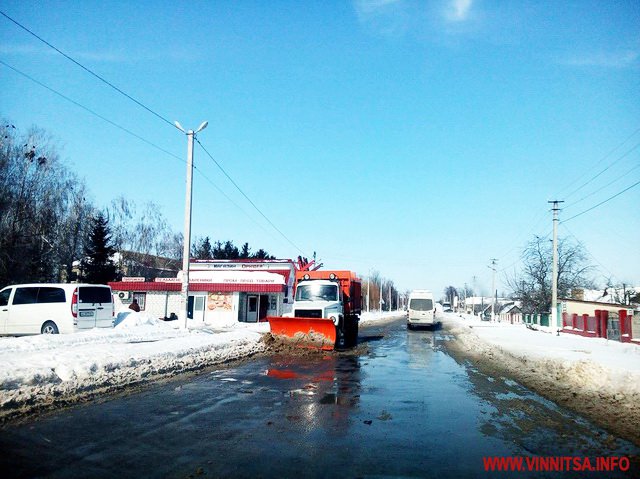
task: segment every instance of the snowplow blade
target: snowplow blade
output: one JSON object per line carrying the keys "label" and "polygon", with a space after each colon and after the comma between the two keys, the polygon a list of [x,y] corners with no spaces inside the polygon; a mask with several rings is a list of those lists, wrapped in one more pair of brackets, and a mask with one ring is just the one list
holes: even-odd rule
{"label": "snowplow blade", "polygon": [[272,335],[283,337],[298,344],[303,347],[317,348],[324,350],[333,350],[336,342],[336,329],[333,321],[329,319],[290,317],[266,317],[269,322]]}

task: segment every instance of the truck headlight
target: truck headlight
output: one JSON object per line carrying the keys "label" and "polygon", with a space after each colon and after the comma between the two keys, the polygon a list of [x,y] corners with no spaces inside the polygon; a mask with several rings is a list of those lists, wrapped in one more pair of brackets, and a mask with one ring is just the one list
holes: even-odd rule
{"label": "truck headlight", "polygon": [[333,314],[329,316],[329,320],[330,318],[336,327],[339,323],[339,316],[335,314]]}

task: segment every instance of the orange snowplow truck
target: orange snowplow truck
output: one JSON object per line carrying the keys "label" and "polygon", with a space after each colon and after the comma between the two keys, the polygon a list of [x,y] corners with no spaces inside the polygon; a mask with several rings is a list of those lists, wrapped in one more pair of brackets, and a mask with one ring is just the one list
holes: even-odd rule
{"label": "orange snowplow truck", "polygon": [[357,342],[359,317],[362,303],[361,288],[361,280],[357,278],[355,273],[350,271],[329,271],[297,271],[295,281],[295,293],[292,313],[282,317],[268,317],[272,334],[289,338],[308,346],[321,348],[325,350],[346,348],[355,346]]}

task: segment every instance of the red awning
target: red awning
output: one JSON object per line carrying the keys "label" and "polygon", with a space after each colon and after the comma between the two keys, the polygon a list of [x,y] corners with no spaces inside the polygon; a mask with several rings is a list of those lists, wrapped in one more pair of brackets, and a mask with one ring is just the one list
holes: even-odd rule
{"label": "red awning", "polygon": [[[264,284],[256,283],[252,284],[246,283],[212,283],[198,282],[189,284],[189,291],[204,292],[239,292],[262,293],[280,293],[285,291],[286,286],[281,284]],[[114,291],[133,291],[137,292],[156,291],[181,291],[181,283],[169,282],[142,282],[126,281],[124,282],[112,282],[108,283]]]}

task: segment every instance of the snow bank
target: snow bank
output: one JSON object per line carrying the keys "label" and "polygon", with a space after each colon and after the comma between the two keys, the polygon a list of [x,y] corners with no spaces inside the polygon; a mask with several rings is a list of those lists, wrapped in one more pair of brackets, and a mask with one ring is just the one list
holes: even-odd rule
{"label": "snow bank", "polygon": [[498,351],[504,352],[528,365],[534,364],[537,369],[559,380],[569,382],[576,387],[597,391],[606,390],[613,394],[621,392],[636,394],[640,393],[640,346],[632,344],[612,341],[601,338],[588,338],[564,333],[556,334],[528,329],[524,324],[515,324],[481,321],[472,316],[448,313],[443,315],[444,319],[450,326],[451,330],[466,348],[485,352]]}
{"label": "snow bank", "polygon": [[265,327],[248,326],[218,332],[205,325],[191,329],[180,328],[177,321],[166,322],[132,311],[113,329],[97,329],[66,335],[50,335],[0,339],[0,417],[57,402],[68,402],[100,392],[113,390],[129,385],[247,356],[264,350],[259,329]]}

